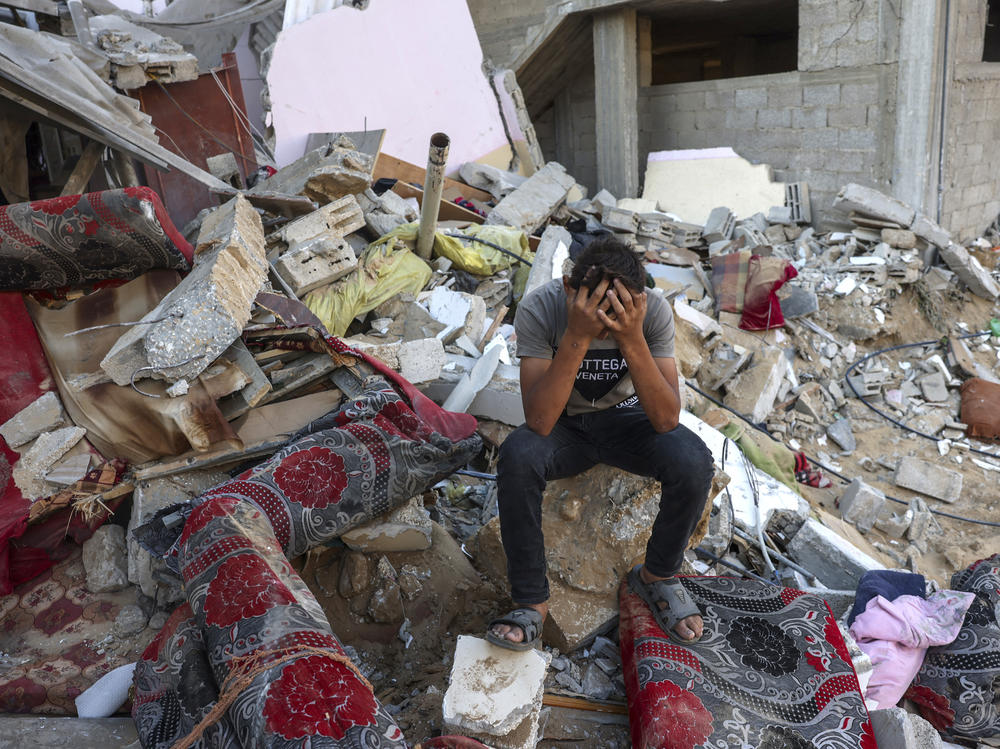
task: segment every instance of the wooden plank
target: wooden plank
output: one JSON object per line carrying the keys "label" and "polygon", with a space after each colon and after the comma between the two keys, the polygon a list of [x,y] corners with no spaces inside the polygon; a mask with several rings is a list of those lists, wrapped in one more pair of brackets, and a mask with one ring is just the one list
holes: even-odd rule
{"label": "wooden plank", "polygon": [[27,11],[53,16],[59,16],[60,4],[52,0],[4,0],[0,5]]}
{"label": "wooden plank", "polygon": [[[407,183],[423,185],[426,183],[426,169],[397,158],[385,153],[379,153],[373,174],[373,179],[388,178],[400,180]],[[458,197],[485,202],[493,202],[493,197],[489,193],[478,189],[456,180],[445,177],[442,196],[445,201],[451,202]]]}
{"label": "wooden plank", "polygon": [[252,410],[234,424],[238,434],[246,442],[255,442],[283,434],[288,435],[293,434],[314,420],[337,408],[343,399],[343,395],[339,389],[331,389],[256,408]]}
{"label": "wooden plank", "polygon": [[626,715],[628,714],[628,708],[626,703],[606,701],[601,701],[585,698],[546,693],[543,696],[543,705],[548,706]]}
{"label": "wooden plank", "polygon": [[148,464],[135,468],[134,481],[144,481],[173,475],[193,470],[202,470],[269,456],[285,445],[287,439],[283,436],[278,439],[268,439],[245,445],[242,449],[226,448],[203,453],[190,452],[172,460]]}
{"label": "wooden plank", "polygon": [[224,416],[228,421],[232,421],[244,414],[259,403],[272,389],[270,381],[264,373],[241,339],[237,339],[221,357],[230,361],[244,374],[250,379],[249,383],[239,391],[218,404]]}
{"label": "wooden plank", "polygon": [[[446,221],[450,220],[459,221],[466,221],[479,224],[485,223],[485,218],[474,212],[464,208],[452,202],[442,198],[439,211],[439,221]],[[399,180],[392,189],[397,194],[404,198],[415,198],[421,203],[424,195],[422,190]]]}
{"label": "wooden plank", "polygon": [[90,180],[100,159],[104,145],[96,141],[90,141],[79,158],[77,163],[60,193],[60,197],[82,194]]}

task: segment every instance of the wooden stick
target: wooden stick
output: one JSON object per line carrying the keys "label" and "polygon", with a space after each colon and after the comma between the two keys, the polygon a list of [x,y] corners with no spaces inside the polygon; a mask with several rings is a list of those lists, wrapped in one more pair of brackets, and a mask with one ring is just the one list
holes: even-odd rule
{"label": "wooden stick", "polygon": [[628,708],[626,703],[593,700],[585,698],[545,693],[543,697],[543,705],[548,706],[609,713],[627,715]]}
{"label": "wooden stick", "polygon": [[104,148],[103,144],[97,141],[90,141],[79,158],[77,163],[60,193],[60,197],[80,194],[84,191],[94,172]]}
{"label": "wooden stick", "polygon": [[478,346],[479,350],[482,351],[492,338],[502,323],[509,309],[507,305],[501,305],[497,310],[496,316],[484,335]]}

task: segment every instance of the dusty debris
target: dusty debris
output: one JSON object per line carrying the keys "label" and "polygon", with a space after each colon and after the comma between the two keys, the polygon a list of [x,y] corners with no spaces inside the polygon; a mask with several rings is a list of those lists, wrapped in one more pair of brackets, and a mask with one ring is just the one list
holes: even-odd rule
{"label": "dusty debris", "polygon": [[51,431],[65,425],[68,418],[64,411],[58,394],[50,391],[40,397],[3,424],[0,428],[0,435],[6,442],[8,446],[14,448],[19,447],[33,440],[44,432]]}

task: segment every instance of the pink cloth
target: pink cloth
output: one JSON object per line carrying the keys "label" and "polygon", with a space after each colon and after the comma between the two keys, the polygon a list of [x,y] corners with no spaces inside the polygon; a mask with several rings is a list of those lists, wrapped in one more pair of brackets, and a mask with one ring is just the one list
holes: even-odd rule
{"label": "pink cloth", "polygon": [[965,614],[974,599],[974,594],[943,589],[925,599],[904,594],[891,602],[880,595],[870,600],[865,611],[856,618],[849,630],[861,649],[871,657],[874,671],[864,698],[878,702],[878,709],[890,708],[897,704],[919,670],[928,647],[948,644],[956,638],[964,620]]}

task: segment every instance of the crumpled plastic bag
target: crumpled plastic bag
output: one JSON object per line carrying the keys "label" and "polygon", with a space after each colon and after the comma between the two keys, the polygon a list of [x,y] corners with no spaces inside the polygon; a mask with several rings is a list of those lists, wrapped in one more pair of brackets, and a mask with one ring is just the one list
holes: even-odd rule
{"label": "crumpled plastic bag", "polygon": [[409,236],[412,242],[416,237],[416,223],[399,227],[367,247],[359,259],[358,268],[343,279],[310,292],[301,300],[323,323],[329,333],[335,336],[343,336],[352,320],[359,315],[365,314],[396,295],[404,292],[419,293],[430,279],[432,274],[430,267],[404,244]]}
{"label": "crumpled plastic bag", "polygon": [[460,230],[450,230],[446,233],[439,231],[435,233],[434,251],[436,255],[448,258],[456,268],[477,276],[490,276],[501,270],[513,267],[516,264],[527,269],[527,265],[489,245],[448,235],[459,234],[476,237],[499,246],[530,263],[534,261],[534,254],[530,249],[527,237],[523,231],[513,227],[497,225],[473,225]]}

